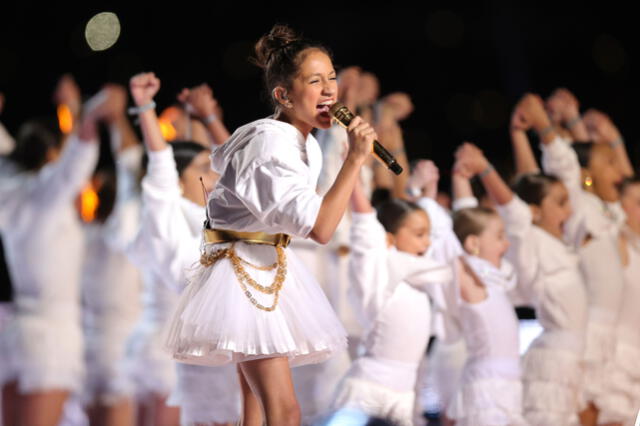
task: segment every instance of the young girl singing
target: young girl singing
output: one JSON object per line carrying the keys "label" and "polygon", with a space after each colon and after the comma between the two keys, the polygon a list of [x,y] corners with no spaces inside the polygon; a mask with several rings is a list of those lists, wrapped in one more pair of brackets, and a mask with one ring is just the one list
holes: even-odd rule
{"label": "young girl singing", "polygon": [[261,38],[256,45],[257,63],[263,67],[267,89],[276,108],[274,116],[254,121],[237,129],[227,142],[212,153],[212,164],[220,179],[209,197],[207,226],[204,232],[204,249],[201,262],[182,295],[170,324],[167,345],[177,359],[189,363],[219,365],[231,362],[239,364],[243,386],[246,424],[291,425],[300,424],[300,414],[291,380],[290,367],[324,360],[346,345],[345,332],[316,281],[288,248],[289,234],[311,238],[322,243],[328,242],[344,212],[361,167],[367,158],[376,135],[372,128],[357,117],[349,124],[350,149],[344,164],[333,185],[323,198],[316,194],[316,188],[322,155],[311,130],[315,128],[328,128],[332,124],[329,109],[337,98],[336,75],[327,48],[299,37],[287,26],[275,26],[270,33]]}

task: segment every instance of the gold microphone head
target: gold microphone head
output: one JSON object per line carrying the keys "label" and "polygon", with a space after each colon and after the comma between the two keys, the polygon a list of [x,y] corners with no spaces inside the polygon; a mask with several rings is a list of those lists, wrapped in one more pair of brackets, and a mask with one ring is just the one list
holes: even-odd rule
{"label": "gold microphone head", "polygon": [[336,102],[336,103],[332,105],[329,112],[337,122],[341,125],[346,128],[350,123],[354,116],[345,105],[340,102]]}

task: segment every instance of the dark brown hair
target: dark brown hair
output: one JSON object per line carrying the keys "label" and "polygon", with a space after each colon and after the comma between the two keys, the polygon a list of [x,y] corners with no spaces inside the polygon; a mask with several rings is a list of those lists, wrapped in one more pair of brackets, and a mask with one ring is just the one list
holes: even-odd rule
{"label": "dark brown hair", "polygon": [[269,33],[262,36],[255,45],[255,57],[251,61],[264,70],[264,81],[267,95],[275,107],[279,106],[272,94],[274,88],[281,85],[289,90],[292,81],[298,71],[300,65],[307,55],[302,53],[307,49],[319,49],[332,58],[332,53],[327,47],[318,42],[304,38],[286,25],[276,23]]}
{"label": "dark brown hair", "polygon": [[529,173],[518,178],[513,187],[514,192],[526,203],[540,206],[543,200],[548,194],[552,185],[561,181],[554,176],[541,173]]}
{"label": "dark brown hair", "polygon": [[479,235],[483,232],[487,225],[489,218],[498,216],[495,210],[485,207],[477,206],[479,207],[466,208],[456,211],[453,216],[453,231],[462,245],[469,235]]}

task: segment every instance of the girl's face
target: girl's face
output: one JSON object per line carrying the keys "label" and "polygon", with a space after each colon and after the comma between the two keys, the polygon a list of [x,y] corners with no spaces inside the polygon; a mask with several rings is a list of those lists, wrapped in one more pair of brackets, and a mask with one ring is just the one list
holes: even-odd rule
{"label": "girl's face", "polygon": [[640,229],[640,183],[636,183],[627,186],[620,198],[622,207],[626,214],[628,224],[635,230]]}
{"label": "girl's face", "polygon": [[589,163],[588,171],[593,181],[593,190],[596,195],[604,201],[613,202],[619,199],[618,185],[621,181],[623,177],[618,168],[614,151],[607,144],[597,144],[593,146]]}
{"label": "girl's face", "polygon": [[198,205],[205,206],[206,200],[202,190],[202,186],[200,181],[201,176],[207,193],[212,190],[219,176],[211,169],[208,149],[203,151],[196,155],[188,166],[184,169],[179,181],[183,191],[183,197]]}
{"label": "girl's face", "polygon": [[534,206],[534,223],[553,235],[559,238],[563,238],[563,225],[568,220],[572,213],[567,188],[560,182],[556,182],[550,185],[548,194],[544,197],[540,206]]}
{"label": "girl's face", "polygon": [[428,216],[424,210],[414,210],[406,216],[398,230],[393,234],[387,233],[391,244],[395,245],[398,250],[419,256],[424,254],[427,250],[430,244],[430,222]]}
{"label": "girl's face", "polygon": [[328,109],[337,101],[337,80],[336,73],[330,58],[322,51],[318,49],[308,49],[300,54],[305,56],[293,81],[290,89],[285,92],[286,99],[290,104],[291,108],[283,107],[282,112],[291,124],[298,128],[305,136],[314,128],[331,128],[331,116]]}
{"label": "girl's face", "polygon": [[477,248],[478,257],[486,260],[499,268],[501,263],[502,258],[506,252],[509,246],[509,242],[507,238],[503,221],[499,216],[494,215],[489,218],[485,229],[477,237]]}

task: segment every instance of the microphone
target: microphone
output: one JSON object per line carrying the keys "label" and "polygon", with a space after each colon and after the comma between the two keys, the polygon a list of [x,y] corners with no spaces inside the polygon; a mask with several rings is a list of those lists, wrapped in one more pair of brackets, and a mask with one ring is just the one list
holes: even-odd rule
{"label": "microphone", "polygon": [[[373,141],[373,150],[376,157],[390,170],[397,175],[401,174],[403,170],[394,157],[376,140]],[[337,122],[344,127],[347,128],[354,117],[354,116],[345,105],[337,101],[330,109],[330,113]]]}

